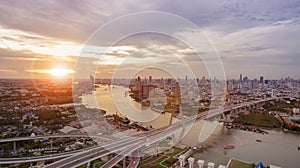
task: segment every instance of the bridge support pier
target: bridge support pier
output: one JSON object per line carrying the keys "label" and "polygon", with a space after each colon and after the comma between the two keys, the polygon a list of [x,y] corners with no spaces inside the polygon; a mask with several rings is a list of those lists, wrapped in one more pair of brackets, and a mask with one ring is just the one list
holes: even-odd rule
{"label": "bridge support pier", "polygon": [[31,161],[30,163],[30,168],[34,167],[33,166],[33,163]]}
{"label": "bridge support pier", "polygon": [[179,139],[182,139],[184,135],[185,129],[186,129],[184,125],[183,126],[182,131],[181,131]]}
{"label": "bridge support pier", "polygon": [[155,145],[155,152],[157,156],[159,153],[158,149],[159,143],[160,142],[156,142]]}
{"label": "bridge support pier", "polygon": [[171,138],[172,144],[172,146],[176,145],[177,143],[176,139],[175,134],[172,134]]}
{"label": "bridge support pier", "polygon": [[51,153],[53,150],[53,141],[54,140],[50,139],[50,147]]}
{"label": "bridge support pier", "polygon": [[13,144],[13,153],[16,154],[17,152],[16,141],[14,141]]}
{"label": "bridge support pier", "polygon": [[88,162],[86,168],[90,168],[91,162]]}
{"label": "bridge support pier", "polygon": [[141,158],[143,158],[145,155],[143,151],[139,150],[138,152],[138,156]]}
{"label": "bridge support pier", "polygon": [[123,168],[126,168],[126,156],[123,160]]}
{"label": "bridge support pier", "polygon": [[113,154],[109,154],[108,156],[108,160],[110,160],[114,157]]}

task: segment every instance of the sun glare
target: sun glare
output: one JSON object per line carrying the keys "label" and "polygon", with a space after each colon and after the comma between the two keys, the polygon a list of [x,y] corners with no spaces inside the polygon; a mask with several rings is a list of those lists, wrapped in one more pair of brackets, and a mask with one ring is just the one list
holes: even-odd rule
{"label": "sun glare", "polygon": [[55,69],[51,69],[46,71],[46,73],[47,73],[52,76],[59,77],[63,77],[69,74],[75,73],[74,72],[74,71],[70,69],[56,68]]}

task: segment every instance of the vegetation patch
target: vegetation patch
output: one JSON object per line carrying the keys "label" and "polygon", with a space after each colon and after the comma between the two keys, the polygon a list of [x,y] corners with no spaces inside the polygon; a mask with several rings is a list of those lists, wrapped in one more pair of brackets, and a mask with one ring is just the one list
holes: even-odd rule
{"label": "vegetation patch", "polygon": [[300,108],[300,106],[299,102],[298,102],[294,100],[292,101],[289,102],[291,103],[288,103],[284,101],[279,101],[272,105],[273,104],[268,104],[263,107],[268,111],[278,111],[287,112],[287,110],[285,109],[290,108]]}
{"label": "vegetation patch", "polygon": [[252,163],[247,163],[240,161],[236,160],[232,160],[232,161],[229,166],[229,168],[255,168],[255,164],[254,163],[250,164]]}
{"label": "vegetation patch", "polygon": [[[150,158],[143,160],[141,160],[139,167],[143,168],[145,167],[150,168],[148,167],[159,168],[163,168],[165,167],[163,166],[171,167],[174,163],[178,160],[173,157],[177,155],[177,154],[187,149],[176,148],[178,147],[174,147],[171,149],[175,150],[171,153],[167,154],[167,155],[162,153],[156,156],[157,155],[155,155]],[[164,166],[159,164],[161,161]]]}
{"label": "vegetation patch", "polygon": [[280,128],[280,123],[273,115],[261,113],[251,112],[247,115],[243,115],[243,114],[238,117],[240,118],[235,119],[234,122],[240,124],[254,126],[262,127],[273,128]]}

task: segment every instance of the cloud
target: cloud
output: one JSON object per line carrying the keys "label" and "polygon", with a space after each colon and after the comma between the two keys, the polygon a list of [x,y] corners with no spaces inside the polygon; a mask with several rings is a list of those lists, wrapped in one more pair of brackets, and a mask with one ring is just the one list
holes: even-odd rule
{"label": "cloud", "polygon": [[136,12],[147,10],[154,10],[168,12],[176,14],[188,19],[195,23],[202,28],[210,27],[222,32],[233,32],[239,30],[291,19],[299,20],[298,10],[299,0],[293,0],[286,1],[278,0],[273,0],[272,3],[265,1],[241,1],[237,0],[225,1],[217,0],[205,1],[191,0],[187,1],[175,0],[164,0],[157,2],[151,2],[144,0],[136,0],[122,1],[112,0],[108,2],[95,0],[85,1],[76,0],[69,2],[68,0],[44,1],[29,0],[25,2],[21,1],[3,1],[0,6],[1,17],[0,17],[1,23],[11,28],[34,32],[42,35],[56,37],[66,39],[85,41],[90,34],[96,29],[113,18],[126,14]]}
{"label": "cloud", "polygon": [[[296,0],[284,1],[280,0],[266,1],[244,1],[236,0],[224,1],[220,0],[202,1],[194,0],[186,1],[176,0],[148,1],[144,0],[140,1],[135,0],[123,1],[112,0],[108,2],[95,0],[87,1],[76,0],[71,2],[67,0],[45,1],[27,0],[29,1],[3,1],[0,5],[0,50],[1,65],[4,69],[12,69],[20,73],[34,64],[38,69],[43,66],[50,67],[54,64],[65,63],[73,67],[84,43],[93,32],[114,18],[127,14],[148,10],[154,10],[173,13],[181,16],[191,21],[201,28],[221,55],[228,76],[234,78],[241,72],[254,76],[261,73],[267,74],[279,77],[287,74],[291,76],[300,77],[295,67],[299,66],[299,59],[300,19],[299,10],[300,2]],[[158,64],[176,64],[176,57],[173,62],[171,57],[176,55],[190,63],[198,59],[188,47],[175,39],[149,33],[126,38],[117,43],[110,52],[106,52],[108,46],[103,45],[91,46],[97,48],[81,55],[86,58],[81,59],[84,65],[99,61],[99,56],[105,55],[106,63],[115,64],[127,59],[128,63],[152,62]],[[122,24],[108,31],[107,36],[101,37],[103,41],[109,40],[110,36],[124,28]],[[144,23],[160,26],[155,21],[143,20]],[[202,50],[200,55],[210,55],[209,51]],[[138,19],[129,24],[133,26],[140,23]],[[92,66],[85,68],[92,71]],[[172,25],[168,29],[175,30]],[[108,72],[112,72],[110,65]],[[274,72],[274,68],[281,69]],[[64,56],[59,59],[55,56]],[[191,40],[194,35],[190,34]],[[5,74],[4,70],[1,74]]]}
{"label": "cloud", "polygon": [[[300,52],[298,48],[299,44],[300,32],[299,34],[300,24],[271,24],[269,25],[259,26],[238,31],[228,34],[218,32],[206,31],[213,44],[218,50],[221,56],[228,74],[231,74],[231,77],[234,77],[233,72],[238,70],[246,72],[251,69],[251,75],[254,76],[264,71],[271,71],[273,69],[268,67],[279,68],[282,72],[275,73],[271,76],[275,77],[275,76],[279,77],[285,74],[296,75],[293,77],[298,77],[296,70],[290,66],[299,65],[300,57],[299,58]],[[255,67],[266,67],[266,64],[268,68],[265,70],[260,70]],[[254,66],[256,70],[253,70]]]}
{"label": "cloud", "polygon": [[108,1],[110,2],[94,0],[87,1],[75,0],[71,2],[67,0],[44,1],[29,0],[25,2],[21,1],[3,1],[0,5],[0,22],[7,27],[36,33],[41,35],[54,37],[67,40],[76,41],[81,43],[85,41],[93,31],[114,17],[129,13],[132,11],[137,11],[149,8],[153,5],[147,1],[139,2],[132,0],[121,2],[116,0]]}

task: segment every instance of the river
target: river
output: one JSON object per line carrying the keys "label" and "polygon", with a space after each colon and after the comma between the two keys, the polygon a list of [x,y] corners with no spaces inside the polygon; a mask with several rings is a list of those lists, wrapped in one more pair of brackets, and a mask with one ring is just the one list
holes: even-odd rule
{"label": "river", "polygon": [[[206,141],[200,144],[201,138],[199,135],[203,126],[204,121],[201,121],[194,124],[185,137],[181,142],[183,145],[190,146],[200,146],[200,145],[206,149],[194,153],[193,158],[205,160],[206,162],[211,161],[220,164],[226,165],[230,158],[234,158],[251,162],[257,163],[261,160],[266,166],[271,164],[287,168],[298,168],[300,165],[300,152],[297,148],[300,143],[300,134],[286,133],[279,131],[270,130],[269,133],[264,135],[256,133],[232,129],[229,130],[223,127],[221,123],[216,123],[218,126],[211,137]],[[100,85],[93,94],[89,94],[82,97],[83,104],[89,107],[99,108],[107,111],[107,114],[120,113],[130,119],[143,122],[148,125],[152,125],[155,129],[169,124],[171,117],[170,113],[160,114],[149,109],[142,107],[138,102],[132,101],[130,97],[123,94],[128,90],[121,86],[114,86],[111,90],[111,87],[106,85]],[[235,144],[235,149],[224,149],[223,144]],[[257,138],[263,141],[261,142],[256,142]],[[125,112],[129,107],[131,112]],[[96,101],[93,100],[96,95]],[[125,106],[129,104],[131,107]]]}

